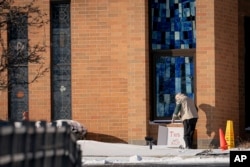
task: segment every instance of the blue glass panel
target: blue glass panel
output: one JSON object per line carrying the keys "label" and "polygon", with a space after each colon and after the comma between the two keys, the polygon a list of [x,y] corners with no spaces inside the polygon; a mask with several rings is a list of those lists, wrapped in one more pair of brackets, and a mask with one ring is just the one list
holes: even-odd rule
{"label": "blue glass panel", "polygon": [[19,67],[9,68],[9,79],[10,77],[9,94],[10,112],[10,116],[9,120],[14,121],[22,121],[22,113],[29,110],[28,105],[28,95],[29,97],[28,90],[28,83],[27,85],[28,79],[28,67],[26,66],[21,66],[23,67]]}
{"label": "blue glass panel", "polygon": [[[179,49],[194,48],[196,47],[195,22],[195,14],[196,16],[195,10],[196,6],[195,4],[195,0],[178,0],[180,1],[174,0],[151,0],[152,22],[152,36],[152,50],[161,49]],[[172,34],[177,31],[181,33],[178,37]]]}
{"label": "blue glass panel", "polygon": [[175,101],[174,97],[176,93],[180,92],[185,93],[189,96],[192,97],[194,96],[193,87],[193,79],[194,75],[193,68],[193,57],[189,57],[179,56],[175,57],[161,56],[157,56],[156,59],[155,70],[156,82],[155,80],[156,89],[155,87],[156,93],[156,113],[157,117],[167,117],[171,116],[174,111],[175,105]]}
{"label": "blue glass panel", "polygon": [[28,89],[28,60],[23,58],[28,57],[28,18],[26,14],[20,14],[18,18],[12,22],[8,23],[8,43],[9,49],[8,47],[9,55],[8,60],[9,64],[8,71],[8,75],[9,105],[10,114],[9,116],[9,120],[14,121],[22,121],[22,113],[29,110],[28,103],[29,94]]}

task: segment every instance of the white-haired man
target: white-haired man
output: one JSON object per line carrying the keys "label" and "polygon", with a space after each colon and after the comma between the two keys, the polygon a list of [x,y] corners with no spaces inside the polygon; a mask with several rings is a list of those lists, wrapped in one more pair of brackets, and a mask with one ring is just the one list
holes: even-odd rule
{"label": "white-haired man", "polygon": [[174,123],[175,119],[180,118],[183,123],[184,131],[184,139],[187,150],[193,147],[193,137],[195,130],[196,125],[198,117],[198,109],[193,99],[189,98],[189,97],[182,93],[177,93],[175,97],[176,102],[176,106],[172,117],[172,123]]}

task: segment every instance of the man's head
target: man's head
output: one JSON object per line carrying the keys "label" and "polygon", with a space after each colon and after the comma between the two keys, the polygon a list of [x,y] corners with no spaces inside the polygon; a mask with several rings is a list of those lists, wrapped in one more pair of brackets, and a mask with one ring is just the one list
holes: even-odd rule
{"label": "man's head", "polygon": [[182,93],[178,93],[175,95],[175,99],[178,104],[181,100],[182,100],[186,98],[186,95]]}

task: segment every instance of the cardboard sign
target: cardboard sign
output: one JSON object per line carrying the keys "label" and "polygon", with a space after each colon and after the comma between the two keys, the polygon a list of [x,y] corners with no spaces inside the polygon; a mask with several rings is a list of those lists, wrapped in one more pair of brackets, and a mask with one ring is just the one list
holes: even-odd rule
{"label": "cardboard sign", "polygon": [[167,143],[167,146],[170,147],[179,147],[181,144],[184,148],[185,147],[185,143],[183,137],[183,133],[184,129],[181,127],[168,127]]}
{"label": "cardboard sign", "polygon": [[157,145],[167,145],[167,147],[180,147],[182,145],[184,147],[185,147],[185,143],[183,137],[183,127],[169,127],[159,126],[158,131],[158,140]]}

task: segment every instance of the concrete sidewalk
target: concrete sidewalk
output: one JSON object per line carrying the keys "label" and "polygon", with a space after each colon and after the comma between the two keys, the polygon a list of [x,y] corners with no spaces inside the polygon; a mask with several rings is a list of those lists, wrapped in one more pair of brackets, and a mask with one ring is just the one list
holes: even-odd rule
{"label": "concrete sidewalk", "polygon": [[213,150],[195,149],[189,149],[169,148],[163,145],[154,145],[150,150],[149,146],[145,146],[128,144],[110,143],[100,142],[88,140],[79,140],[78,143],[80,145],[82,152],[82,161],[84,166],[103,166],[101,165],[110,166],[156,166],[160,166],[164,165],[171,166],[205,166],[209,165],[222,166],[229,166],[229,156],[230,150],[212,149]]}

